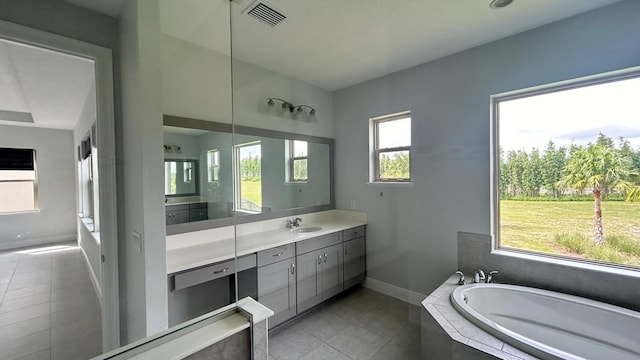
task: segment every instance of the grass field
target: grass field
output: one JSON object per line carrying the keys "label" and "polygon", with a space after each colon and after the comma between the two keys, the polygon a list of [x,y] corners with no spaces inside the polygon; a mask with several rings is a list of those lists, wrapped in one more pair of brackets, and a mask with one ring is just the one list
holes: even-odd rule
{"label": "grass field", "polygon": [[640,265],[640,203],[633,203],[618,201],[606,201],[602,202],[603,223],[606,245],[601,247],[592,246],[594,215],[594,204],[590,201],[549,201],[517,201],[501,200],[500,205],[501,220],[500,229],[501,246],[504,246],[570,256],[621,263],[631,265]]}
{"label": "grass field", "polygon": [[243,198],[249,200],[253,202],[259,206],[262,206],[262,190],[260,181],[242,180],[241,183],[241,193]]}

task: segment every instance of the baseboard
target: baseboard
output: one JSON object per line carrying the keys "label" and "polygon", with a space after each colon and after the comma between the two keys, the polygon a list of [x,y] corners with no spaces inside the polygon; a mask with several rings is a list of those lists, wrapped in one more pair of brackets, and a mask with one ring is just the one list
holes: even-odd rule
{"label": "baseboard", "polygon": [[101,307],[103,306],[103,302],[101,288],[100,283],[97,278],[86,253],[82,247],[80,247],[81,251],[82,254],[85,261],[85,264],[90,276],[91,281],[97,296],[99,302]]}
{"label": "baseboard", "polygon": [[0,242],[0,251],[11,250],[44,245],[53,244],[57,244],[67,242],[76,242],[77,234],[73,233],[74,234],[68,234],[45,237],[27,239],[23,239],[14,241],[4,241]]}
{"label": "baseboard", "polygon": [[363,285],[364,287],[390,296],[414,305],[420,305],[427,296],[423,294],[400,287],[367,277]]}

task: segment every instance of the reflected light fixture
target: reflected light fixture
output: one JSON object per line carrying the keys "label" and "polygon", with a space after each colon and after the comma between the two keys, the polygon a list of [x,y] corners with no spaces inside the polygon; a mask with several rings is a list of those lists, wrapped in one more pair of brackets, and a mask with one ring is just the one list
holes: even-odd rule
{"label": "reflected light fixture", "polygon": [[[267,105],[270,107],[276,107],[276,101],[281,102],[281,106],[283,110],[288,110],[292,114],[296,116],[302,116],[306,115],[312,118],[314,118],[317,112],[314,108],[308,105],[302,104],[295,105],[292,103],[283,99],[277,98],[267,98]],[[304,109],[309,109],[308,114]]]}
{"label": "reflected light fixture", "polygon": [[489,5],[491,9],[498,9],[503,8],[509,5],[514,1],[512,0],[492,0]]}

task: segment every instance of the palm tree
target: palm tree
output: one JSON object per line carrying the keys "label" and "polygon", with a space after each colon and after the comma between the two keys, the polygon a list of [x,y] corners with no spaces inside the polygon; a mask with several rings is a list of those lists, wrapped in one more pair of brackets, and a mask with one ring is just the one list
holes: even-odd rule
{"label": "palm tree", "polygon": [[626,201],[640,201],[640,185],[636,186],[634,186],[628,193]]}
{"label": "palm tree", "polygon": [[604,238],[602,220],[601,200],[603,191],[614,189],[628,191],[632,189],[632,184],[626,180],[632,173],[632,165],[629,158],[621,155],[614,148],[600,144],[589,144],[588,146],[575,149],[571,155],[564,170],[564,175],[558,183],[559,188],[571,188],[582,191],[590,187],[594,196],[594,241],[596,245],[604,245]]}

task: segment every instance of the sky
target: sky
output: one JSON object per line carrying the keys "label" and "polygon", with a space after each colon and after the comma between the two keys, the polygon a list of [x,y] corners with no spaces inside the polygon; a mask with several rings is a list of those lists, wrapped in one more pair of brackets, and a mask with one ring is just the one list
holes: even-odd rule
{"label": "sky", "polygon": [[552,140],[556,145],[568,147],[572,144],[583,145],[595,141],[600,132],[614,139],[615,144],[621,135],[629,141],[634,149],[640,149],[640,77],[631,79],[561,91],[518,99],[499,102],[499,135],[500,145],[505,152],[522,149],[528,151],[535,147],[542,151],[546,148],[548,141]]}

